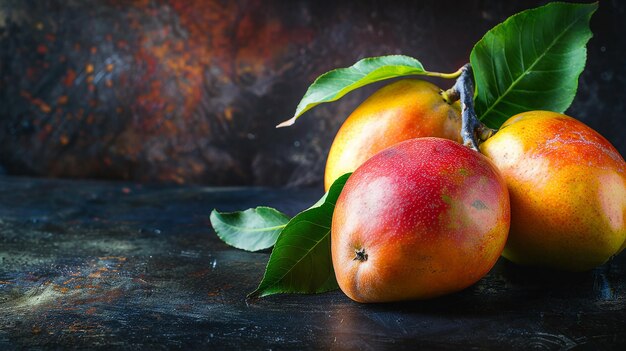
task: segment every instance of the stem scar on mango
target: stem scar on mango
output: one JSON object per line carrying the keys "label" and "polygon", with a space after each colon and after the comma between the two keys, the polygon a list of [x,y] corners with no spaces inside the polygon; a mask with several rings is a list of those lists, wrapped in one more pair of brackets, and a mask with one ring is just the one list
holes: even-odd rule
{"label": "stem scar on mango", "polygon": [[357,260],[362,262],[367,261],[368,257],[368,254],[366,253],[364,248],[360,248],[362,249],[355,249],[355,256],[353,259],[353,260]]}

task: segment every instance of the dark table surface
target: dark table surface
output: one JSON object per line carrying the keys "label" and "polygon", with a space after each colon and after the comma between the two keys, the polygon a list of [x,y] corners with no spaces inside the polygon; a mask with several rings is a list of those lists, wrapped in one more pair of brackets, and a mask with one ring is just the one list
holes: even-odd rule
{"label": "dark table surface", "polygon": [[626,258],[624,254],[592,272],[573,274],[523,269],[501,260],[489,274],[474,286],[454,295],[428,301],[375,305],[355,304],[339,291],[317,295],[280,295],[248,301],[244,296],[256,287],[262,276],[269,253],[250,253],[229,248],[216,237],[209,225],[208,216],[211,209],[234,210],[263,205],[274,206],[292,215],[312,204],[322,191],[164,186],[88,181],[69,181],[0,177],[0,349],[27,348],[118,348],[289,349],[485,349],[623,349],[626,344]]}

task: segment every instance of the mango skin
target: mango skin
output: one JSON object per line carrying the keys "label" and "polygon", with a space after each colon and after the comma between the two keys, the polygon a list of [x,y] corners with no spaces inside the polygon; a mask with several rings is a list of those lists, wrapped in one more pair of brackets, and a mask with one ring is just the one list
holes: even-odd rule
{"label": "mango skin", "polygon": [[[510,211],[507,187],[497,169],[486,157],[455,142],[439,138],[420,138],[399,143],[373,156],[351,175],[337,201],[332,220],[331,233],[331,248],[333,265],[339,286],[346,295],[355,301],[367,303],[431,298],[461,290],[477,282],[493,267],[500,255],[506,241],[510,220]],[[360,249],[368,256],[366,260],[354,259]]]}
{"label": "mango skin", "polygon": [[324,184],[326,192],[336,179],[346,173],[353,171],[376,153],[392,145],[412,138],[423,137],[440,137],[460,142],[461,112],[459,103],[449,104],[444,101],[437,86],[425,81],[413,79],[405,79],[385,86],[373,94],[354,110],[341,127],[332,144],[326,163]]}
{"label": "mango skin", "polygon": [[602,264],[624,248],[626,236],[626,176],[624,159],[608,141],[595,131],[581,122],[565,115],[546,111],[532,111],[513,116],[503,124],[497,133],[480,146],[481,152],[491,159],[500,170],[508,186],[511,204],[511,228],[503,256],[511,261],[522,265],[539,266],[568,271],[585,271]]}

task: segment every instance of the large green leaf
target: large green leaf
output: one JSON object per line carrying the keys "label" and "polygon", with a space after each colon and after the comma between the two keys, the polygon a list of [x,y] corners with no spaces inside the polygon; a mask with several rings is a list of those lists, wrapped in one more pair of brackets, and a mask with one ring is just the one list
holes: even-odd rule
{"label": "large green leaf", "polygon": [[357,62],[352,66],[333,70],[319,76],[309,88],[300,102],[293,117],[277,126],[282,127],[292,125],[297,119],[297,118],[310,109],[322,103],[335,101],[353,90],[372,83],[387,79],[410,75],[423,75],[428,74],[419,61],[412,57],[400,55],[390,55],[386,56],[367,58],[363,59]]}
{"label": "large green leaf", "polygon": [[266,249],[272,247],[275,243],[280,233],[289,221],[288,216],[272,208],[266,207],[258,207],[243,211],[227,213],[221,213],[214,209],[210,215],[210,221],[217,235],[227,244],[237,248],[249,251],[256,251]]}
{"label": "large green leaf", "polygon": [[338,287],[332,263],[330,248],[330,236],[332,216],[337,199],[350,174],[346,174],[336,180],[330,188],[323,201],[295,216],[282,231],[273,249],[263,278],[259,286],[249,297],[260,297],[278,293],[319,293],[337,289]]}
{"label": "large green leaf", "polygon": [[478,117],[489,126],[497,128],[508,118],[518,113],[530,110],[547,110],[563,112],[569,107],[576,93],[579,76],[584,69],[586,58],[586,44],[592,36],[589,26],[590,18],[597,8],[597,4],[551,3],[542,7],[521,12],[509,18],[489,31],[473,48],[470,59],[474,72],[477,92],[475,107]]}

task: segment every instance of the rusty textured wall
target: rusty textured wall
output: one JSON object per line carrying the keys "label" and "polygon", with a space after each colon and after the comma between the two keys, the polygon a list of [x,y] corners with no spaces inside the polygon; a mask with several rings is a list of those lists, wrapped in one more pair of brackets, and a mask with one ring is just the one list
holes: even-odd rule
{"label": "rusty textured wall", "polygon": [[[452,71],[464,63],[474,42],[489,28],[519,10],[543,3],[538,1],[508,2],[468,1],[456,8],[442,1],[371,1],[349,2],[324,1],[116,0],[23,1],[5,0],[0,3],[0,172],[20,175],[103,178],[225,185],[233,184],[278,185],[320,185],[326,155],[334,134],[345,117],[375,86],[353,93],[339,103],[314,109],[291,128],[276,130],[273,125],[291,116],[300,97],[316,76],[335,67],[348,65],[365,56],[400,53],[417,56],[429,70]],[[626,153],[624,130],[626,67],[622,58],[626,45],[619,33],[626,29],[621,19],[626,7],[623,3],[605,1],[591,24],[596,35],[590,45],[588,69],[581,79],[580,92],[570,113],[590,124]]]}

